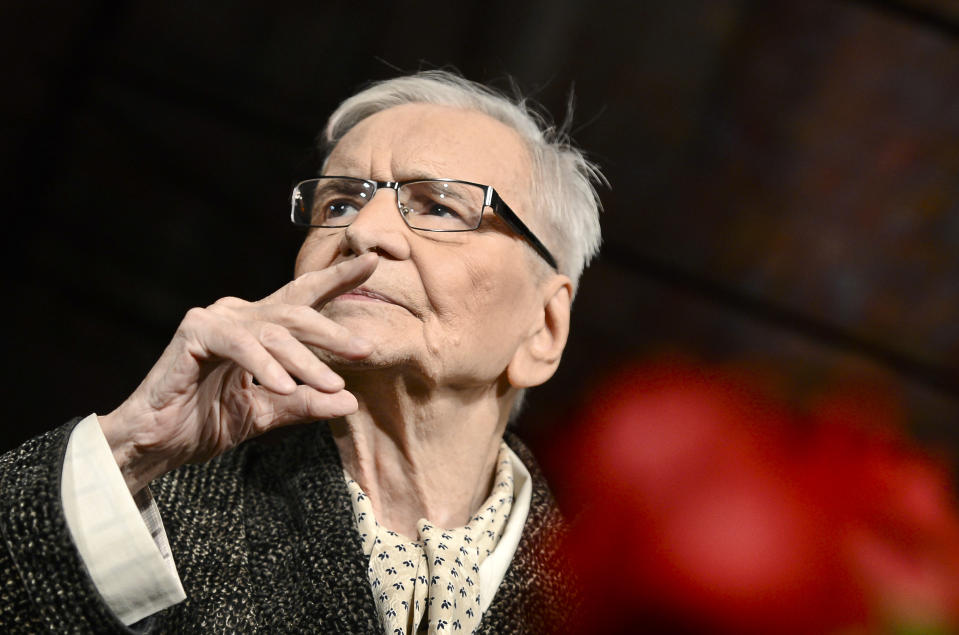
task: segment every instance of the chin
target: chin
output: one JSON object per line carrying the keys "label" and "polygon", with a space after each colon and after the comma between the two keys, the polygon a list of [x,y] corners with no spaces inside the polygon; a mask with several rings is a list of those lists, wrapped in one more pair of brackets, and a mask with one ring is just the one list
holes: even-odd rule
{"label": "chin", "polygon": [[365,338],[376,344],[388,341],[402,341],[416,324],[411,324],[412,316],[403,309],[393,306],[370,302],[344,302],[330,303],[321,310],[322,315],[348,329],[354,334]]}
{"label": "chin", "polygon": [[393,347],[386,345],[378,338],[363,334],[365,338],[372,342],[374,350],[368,357],[356,360],[346,359],[323,349],[311,346],[307,347],[322,361],[336,372],[344,372],[366,370],[384,369],[402,365],[408,361],[409,357]]}

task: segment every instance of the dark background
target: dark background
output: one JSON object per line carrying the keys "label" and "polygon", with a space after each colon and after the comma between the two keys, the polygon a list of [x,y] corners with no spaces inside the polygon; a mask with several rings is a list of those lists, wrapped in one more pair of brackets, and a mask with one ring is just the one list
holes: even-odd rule
{"label": "dark background", "polygon": [[77,415],[111,410],[133,389],[159,355],[187,308],[227,295],[256,299],[289,280],[300,234],[286,223],[289,188],[319,167],[311,142],[334,106],[370,80],[451,64],[469,77],[508,89],[507,73],[559,118],[574,84],[578,103],[574,137],[606,171],[613,188],[603,192],[605,251],[584,277],[565,362],[553,382],[533,392],[522,424],[535,439],[605,370],[623,361],[679,354],[741,370],[798,405],[825,390],[861,385],[903,402],[913,431],[928,442],[956,449],[959,414],[959,7],[955,1],[851,2],[751,2],[723,0],[406,3],[169,2],[5,2],[0,15],[4,94],[2,164],[5,277],[3,450]]}

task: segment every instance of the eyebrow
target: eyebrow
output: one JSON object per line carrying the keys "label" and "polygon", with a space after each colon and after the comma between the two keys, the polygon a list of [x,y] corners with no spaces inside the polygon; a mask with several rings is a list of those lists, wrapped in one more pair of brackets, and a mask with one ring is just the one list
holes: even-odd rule
{"label": "eyebrow", "polygon": [[314,195],[324,196],[332,193],[337,195],[342,194],[349,195],[362,194],[366,191],[362,184],[358,182],[342,180],[344,181],[325,182],[321,182],[322,184],[314,190]]}
{"label": "eyebrow", "polygon": [[404,173],[405,178],[400,180],[402,182],[428,180],[434,180],[444,178],[453,178],[455,177],[437,176],[434,174],[417,170]]}
{"label": "eyebrow", "polygon": [[469,200],[454,189],[443,188],[440,183],[431,183],[430,188],[433,192],[440,193],[460,202],[468,205],[476,202]]}

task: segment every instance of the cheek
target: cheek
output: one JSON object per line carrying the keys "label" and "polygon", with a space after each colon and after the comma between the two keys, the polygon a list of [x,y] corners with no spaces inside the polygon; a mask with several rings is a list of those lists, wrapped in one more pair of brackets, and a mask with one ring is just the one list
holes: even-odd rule
{"label": "cheek", "polygon": [[471,303],[470,310],[479,315],[485,315],[491,318],[496,317],[522,318],[534,293],[533,280],[525,266],[526,260],[520,257],[506,257],[514,254],[492,255],[487,259],[474,263],[466,268],[468,274],[470,290],[468,294]]}
{"label": "cheek", "polygon": [[475,328],[484,332],[494,332],[500,337],[506,337],[513,322],[510,318],[521,310],[521,294],[511,273],[500,271],[475,271],[470,281],[471,290],[467,310],[470,315],[476,316],[474,320]]}
{"label": "cheek", "polygon": [[[532,290],[524,281],[523,272],[502,266],[500,261],[493,257],[484,262],[468,260],[457,264],[458,276],[447,275],[443,281],[438,275],[432,288],[442,288],[445,292],[433,299],[437,320],[441,326],[443,345],[462,345],[472,340],[479,342],[485,347],[496,341],[506,343],[515,340],[521,330]],[[436,346],[441,345],[438,334],[432,338]]]}
{"label": "cheek", "polygon": [[307,235],[297,254],[294,270],[295,277],[307,272],[318,270],[329,266],[336,257],[338,242],[334,235],[322,234],[315,230]]}

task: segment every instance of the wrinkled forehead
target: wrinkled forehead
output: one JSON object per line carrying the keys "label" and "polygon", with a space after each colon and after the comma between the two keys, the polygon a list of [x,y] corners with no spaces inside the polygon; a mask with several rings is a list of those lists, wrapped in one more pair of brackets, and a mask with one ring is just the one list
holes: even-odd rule
{"label": "wrinkled forehead", "polygon": [[527,211],[531,175],[529,154],[526,144],[515,130],[498,120],[473,110],[427,104],[406,104],[381,111],[362,120],[345,134],[334,147],[326,162],[323,173],[387,180],[408,180],[420,178],[454,178],[493,186],[516,212]]}

